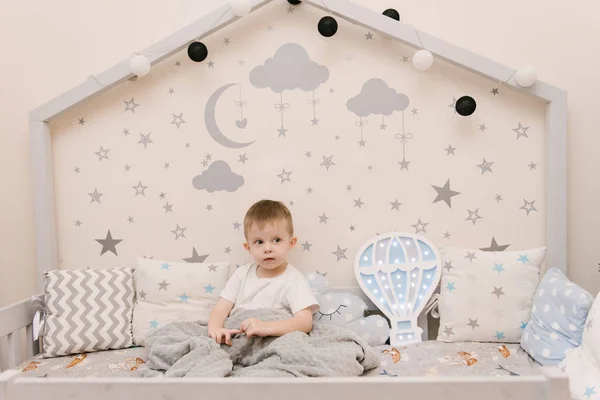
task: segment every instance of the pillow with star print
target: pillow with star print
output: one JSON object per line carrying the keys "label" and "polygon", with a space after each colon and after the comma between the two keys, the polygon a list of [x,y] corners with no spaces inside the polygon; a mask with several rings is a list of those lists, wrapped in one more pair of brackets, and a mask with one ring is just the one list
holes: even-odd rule
{"label": "pillow with star print", "polygon": [[566,372],[569,378],[569,385],[572,399],[578,400],[581,399],[591,400],[600,399],[600,322],[600,294],[598,294],[588,314],[583,333],[582,345],[566,352],[566,356],[560,365],[561,369]]}
{"label": "pillow with star print", "polygon": [[581,345],[585,325],[588,314],[595,298],[582,288],[570,281],[564,273],[557,268],[552,268],[546,273],[537,289],[533,302],[531,318],[524,331],[521,340],[521,347],[533,358],[542,365],[557,365],[564,359],[566,351]]}
{"label": "pillow with star print", "polygon": [[136,294],[136,300],[133,310],[133,335],[134,343],[139,346],[144,346],[148,333],[170,322],[179,321],[198,321],[207,323],[209,315],[226,283],[229,276],[229,262],[204,263],[170,262],[144,258],[137,258],[134,274],[134,282]]}
{"label": "pillow with star print", "polygon": [[450,247],[439,247],[443,266],[441,279],[439,304],[440,326],[437,340],[451,342],[469,341],[488,342],[519,343],[524,329],[530,317],[534,294],[538,285],[540,269],[545,257],[546,247],[519,251],[499,251],[491,252],[473,249]]}

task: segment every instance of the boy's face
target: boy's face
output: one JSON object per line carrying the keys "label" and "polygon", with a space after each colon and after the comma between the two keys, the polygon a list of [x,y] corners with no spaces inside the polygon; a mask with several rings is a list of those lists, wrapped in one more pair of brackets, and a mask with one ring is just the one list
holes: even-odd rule
{"label": "boy's face", "polygon": [[289,235],[287,220],[283,220],[267,223],[261,230],[254,222],[251,226],[247,233],[247,242],[243,245],[252,255],[256,263],[263,268],[268,269],[274,269],[286,262],[289,251],[293,249],[298,239]]}

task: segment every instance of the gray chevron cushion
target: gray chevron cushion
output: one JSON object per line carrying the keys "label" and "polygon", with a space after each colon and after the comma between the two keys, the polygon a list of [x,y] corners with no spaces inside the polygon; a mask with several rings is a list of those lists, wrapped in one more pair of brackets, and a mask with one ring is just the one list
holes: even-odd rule
{"label": "gray chevron cushion", "polygon": [[132,317],[134,298],[133,268],[116,268],[99,270],[54,270],[45,273],[45,300],[47,316],[42,331],[43,335],[44,357],[50,357],[112,349],[126,348],[133,345],[132,324]]}

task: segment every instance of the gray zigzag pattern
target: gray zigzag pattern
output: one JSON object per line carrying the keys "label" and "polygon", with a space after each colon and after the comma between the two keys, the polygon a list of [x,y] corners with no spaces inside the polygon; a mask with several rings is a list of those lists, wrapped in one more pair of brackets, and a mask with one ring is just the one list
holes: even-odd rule
{"label": "gray zigzag pattern", "polygon": [[76,324],[74,317],[77,310],[77,306],[75,303],[75,297],[78,293],[74,284],[77,278],[77,274],[75,272],[65,271],[65,288],[66,296],[65,301],[67,305],[65,319],[69,323],[67,332],[65,332],[65,340],[68,345],[64,351],[65,353],[70,354],[78,350],[78,341],[75,335]]}
{"label": "gray zigzag pattern", "polygon": [[[118,342],[118,338],[115,332],[119,324],[118,320],[114,314],[114,312],[109,312],[108,315],[112,323],[109,327],[107,333],[111,339],[109,343],[107,344],[106,348],[114,348]],[[118,293],[118,288],[115,282],[118,276],[116,272],[112,271],[108,271],[111,277],[107,285],[112,289],[114,294]],[[114,296],[108,296],[110,302],[113,310],[118,310],[120,304],[115,300]]]}
{"label": "gray zigzag pattern", "polygon": [[[123,290],[120,302],[123,306],[121,316],[121,321],[130,321],[132,317],[133,302],[134,294],[132,290],[133,286],[129,277],[123,272],[123,277],[121,284]],[[132,345],[133,338],[132,333],[132,325],[123,323],[121,325],[120,336],[122,340],[118,347],[123,347]]]}
{"label": "gray zigzag pattern", "polygon": [[[63,315],[65,311],[60,303],[66,294],[60,289],[64,278],[62,274],[54,275],[55,280],[51,278],[50,281],[50,285],[48,293],[51,294],[54,290],[57,296],[54,296],[52,304],[54,305],[55,313],[57,315]],[[60,339],[63,334],[63,329],[67,329],[60,322],[60,318],[50,318],[49,316],[48,321],[53,321],[56,328],[56,332],[54,336],[48,335],[49,329],[48,330],[46,336],[50,339],[46,351],[52,354],[61,354],[61,350],[63,345]],[[53,313],[51,308],[48,308],[51,316]]]}
{"label": "gray zigzag pattern", "polygon": [[[93,309],[92,305],[88,300],[88,296],[84,295],[82,298],[82,303],[83,311],[81,316],[83,323],[83,327],[80,336],[81,344],[81,348],[85,351],[93,349],[92,343],[92,339],[88,332],[92,325],[93,315]],[[92,286],[87,284],[92,278],[92,274],[88,272],[84,272],[84,276],[81,285],[84,293],[92,293]]]}
{"label": "gray zigzag pattern", "polygon": [[97,344],[100,344],[104,342],[104,339],[102,333],[102,329],[104,322],[101,317],[101,313],[103,305],[101,298],[104,292],[102,289],[103,286],[102,283],[105,277],[103,271],[98,271],[98,281],[97,279],[98,292],[94,299],[96,308],[95,309],[97,314],[96,314],[95,318],[98,323],[96,328],[92,334],[95,339]]}
{"label": "gray zigzag pattern", "polygon": [[[132,345],[131,318],[134,297],[132,269],[123,269],[88,271],[53,271],[46,274],[46,291],[47,305],[50,312],[47,322],[47,331],[44,339],[46,356],[56,356],[98,350],[126,347]],[[82,310],[81,317],[74,318],[78,310]],[[77,294],[83,293],[81,301],[77,300]],[[92,291],[97,291],[96,297],[91,297]],[[109,324],[107,331],[103,332],[102,328]],[[92,332],[94,324],[98,325]],[[76,281],[82,277],[81,283]],[[104,295],[107,299],[103,300]]]}

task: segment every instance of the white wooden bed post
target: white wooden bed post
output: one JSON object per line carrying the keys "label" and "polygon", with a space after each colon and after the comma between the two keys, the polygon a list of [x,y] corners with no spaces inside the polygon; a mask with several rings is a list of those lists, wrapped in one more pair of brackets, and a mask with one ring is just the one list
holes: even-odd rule
{"label": "white wooden bed post", "polygon": [[[411,26],[395,21],[376,12],[344,0],[303,0],[303,6],[310,5],[418,49],[424,48],[432,52],[435,58],[440,59],[489,79],[543,100],[547,102],[546,117],[546,194],[546,244],[548,248],[546,262],[547,266],[555,266],[567,272],[566,211],[566,153],[567,113],[566,92],[539,80],[531,88],[520,88],[513,78],[514,70],[486,58],[417,30]],[[58,268],[58,262],[53,186],[53,170],[51,152],[51,134],[48,122],[71,107],[134,76],[130,71],[128,58],[34,110],[29,114],[32,165],[33,170],[35,221],[38,279],[40,291],[43,283],[42,271]],[[238,20],[230,9],[229,5],[225,5],[195,22],[140,52],[154,64],[185,48],[190,42],[208,35]],[[274,0],[252,0],[253,12]]]}
{"label": "white wooden bed post", "polygon": [[56,228],[54,193],[53,167],[51,145],[51,132],[48,122],[30,122],[30,143],[31,165],[33,183],[35,230],[38,290],[42,291],[44,282],[43,275],[43,270],[53,270],[58,268],[58,248]]}

